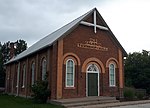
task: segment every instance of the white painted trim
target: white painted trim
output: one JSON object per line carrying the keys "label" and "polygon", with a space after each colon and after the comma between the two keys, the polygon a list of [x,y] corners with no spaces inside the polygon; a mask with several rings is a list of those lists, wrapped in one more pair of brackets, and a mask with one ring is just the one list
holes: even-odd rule
{"label": "white painted trim", "polygon": [[95,26],[98,28],[104,30],[110,30],[108,28],[103,26],[97,25]]}
{"label": "white painted trim", "polygon": [[[74,60],[70,59],[68,59],[66,62],[66,72],[65,83],[65,87],[74,87],[74,84],[75,80],[74,82],[75,78],[74,79],[75,75],[75,64]],[[73,63],[73,85],[72,86],[68,86],[67,83],[67,64],[69,60],[71,60]]]}
{"label": "white painted trim", "polygon": [[[100,71],[97,66],[97,65],[94,64],[96,67],[98,71],[91,71],[86,71],[86,95],[88,98],[88,73],[96,73],[98,76],[98,96],[100,96],[100,87],[99,89],[100,85],[99,80]],[[89,69],[88,68],[93,64],[89,64],[87,68],[87,70]]]}
{"label": "white painted trim", "polygon": [[23,75],[22,84],[22,88],[26,87],[25,86],[26,73],[26,65],[24,63],[23,68]]}
{"label": "white painted trim", "polygon": [[[31,85],[33,85],[35,80],[35,76],[34,78],[35,72],[35,64],[34,61],[31,65]],[[33,66],[34,66],[34,67],[33,68]]]}
{"label": "white painted trim", "polygon": [[22,87],[23,88],[25,88],[24,84]]}
{"label": "white painted trim", "polygon": [[94,10],[94,31],[96,34],[96,10]]}
{"label": "white painted trim", "polygon": [[47,68],[47,62],[45,58],[42,60],[42,80],[46,80],[44,79],[46,74]]}
{"label": "white painted trim", "polygon": [[[110,63],[109,66],[109,86],[111,87],[115,87],[116,85],[116,68],[115,70],[116,67],[114,63]],[[111,85],[111,83],[110,80],[111,82],[110,77],[110,66],[111,64],[114,65],[114,85]]]}
{"label": "white painted trim", "polygon": [[[94,24],[88,22],[82,21],[79,23],[87,26],[94,26]],[[110,30],[108,28],[100,25],[96,25],[97,28],[104,30]]]}
{"label": "white painted trim", "polygon": [[17,89],[17,93],[16,96],[19,96],[19,87],[20,75],[20,62],[18,63],[17,76],[17,87],[16,85]]}

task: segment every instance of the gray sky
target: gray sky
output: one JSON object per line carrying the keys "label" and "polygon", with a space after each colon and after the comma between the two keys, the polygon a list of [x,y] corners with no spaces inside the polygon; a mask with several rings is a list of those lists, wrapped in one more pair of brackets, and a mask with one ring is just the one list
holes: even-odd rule
{"label": "gray sky", "polygon": [[42,38],[54,31],[73,20],[83,14],[95,7],[96,7],[110,28],[116,37],[128,53],[136,51],[138,52],[144,49],[150,51],[150,26],[150,0],[0,0],[0,42],[15,41],[21,39],[25,40],[28,44],[30,46]]}

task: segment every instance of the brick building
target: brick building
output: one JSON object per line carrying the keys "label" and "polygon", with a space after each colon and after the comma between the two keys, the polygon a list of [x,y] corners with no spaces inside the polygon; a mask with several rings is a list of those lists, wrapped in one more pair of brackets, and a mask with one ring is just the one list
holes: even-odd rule
{"label": "brick building", "polygon": [[51,91],[50,99],[70,98],[92,96],[122,96],[122,90],[124,86],[124,70],[123,59],[127,54],[110,29],[96,8],[94,8],[88,12],[47,36],[40,40],[36,43],[23,52],[6,63],[6,92],[12,94],[23,96],[30,96],[31,92],[29,86],[33,84],[37,80],[44,80],[44,76],[47,72],[48,76],[49,87]]}

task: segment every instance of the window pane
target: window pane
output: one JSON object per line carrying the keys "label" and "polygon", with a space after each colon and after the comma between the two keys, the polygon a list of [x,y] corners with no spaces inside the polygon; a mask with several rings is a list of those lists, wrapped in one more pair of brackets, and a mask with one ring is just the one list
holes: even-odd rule
{"label": "window pane", "polygon": [[66,64],[66,86],[74,86],[74,64],[73,60],[68,60]]}
{"label": "window pane", "polygon": [[31,82],[32,86],[34,83],[34,77],[35,65],[36,64],[32,63],[32,67],[31,72],[32,70],[31,75],[32,73],[31,77],[32,75]]}
{"label": "window pane", "polygon": [[23,65],[23,69],[22,78],[22,87],[24,87],[25,83],[25,79],[26,75],[25,77],[26,71],[26,67],[27,66]]}
{"label": "window pane", "polygon": [[97,66],[95,64],[91,64],[91,66],[90,64],[87,70],[87,71],[96,72],[98,71]]}
{"label": "window pane", "polygon": [[46,70],[47,72],[46,65],[46,61],[47,60],[43,59],[42,64],[42,80],[45,80]]}
{"label": "window pane", "polygon": [[115,68],[114,64],[110,64],[109,67],[109,81],[110,79],[109,83],[110,81],[110,86],[115,86]]}

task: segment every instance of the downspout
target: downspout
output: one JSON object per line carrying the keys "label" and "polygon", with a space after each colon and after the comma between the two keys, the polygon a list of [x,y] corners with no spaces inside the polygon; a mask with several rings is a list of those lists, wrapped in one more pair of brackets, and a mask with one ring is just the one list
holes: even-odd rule
{"label": "downspout", "polygon": [[20,77],[19,79],[20,73],[20,61],[18,64],[17,77],[17,87],[16,85],[17,89],[17,93],[16,96],[19,96],[19,81]]}

